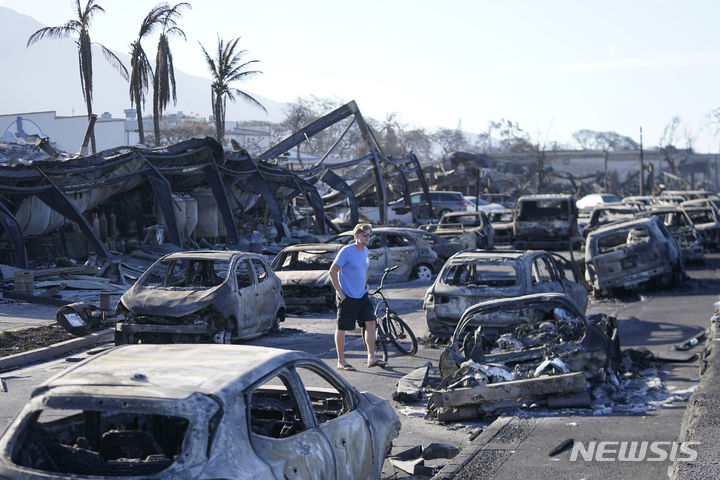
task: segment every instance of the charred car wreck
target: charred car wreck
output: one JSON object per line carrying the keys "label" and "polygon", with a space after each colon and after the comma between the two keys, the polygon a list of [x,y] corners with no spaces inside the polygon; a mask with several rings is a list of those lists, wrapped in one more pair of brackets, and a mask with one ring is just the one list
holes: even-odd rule
{"label": "charred car wreck", "polygon": [[31,478],[73,479],[82,478],[273,479],[296,478],[378,478],[393,439],[397,436],[401,425],[390,403],[371,394],[359,392],[318,359],[304,352],[235,345],[126,345],[103,352],[61,373],[34,390],[30,400],[0,439],[0,478],[11,480],[25,480]]}
{"label": "charred car wreck", "polygon": [[480,302],[501,298],[513,297],[537,293],[559,292],[568,294],[584,312],[587,305],[587,290],[580,282],[576,271],[571,269],[571,278],[566,277],[566,267],[569,262],[556,254],[542,250],[530,251],[499,251],[467,250],[456,254],[448,260],[432,285],[426,290],[423,307],[429,332],[436,338],[446,339],[451,336],[465,310]]}
{"label": "charred car wreck", "polygon": [[653,282],[665,288],[680,282],[684,276],[683,261],[677,242],[659,218],[654,216],[610,224],[593,231],[587,237],[585,251],[585,273],[586,279],[596,293],[605,294],[616,288],[630,289]]}
{"label": "charred car wreck", "polygon": [[226,251],[189,251],[166,255],[153,264],[119,300],[116,312],[121,319],[115,326],[115,344],[136,343],[193,343],[198,342],[229,343],[234,339],[247,339],[259,336],[277,328],[285,315],[285,306],[281,293],[281,282],[262,256],[246,252]]}
{"label": "charred car wreck", "polygon": [[335,290],[330,280],[329,270],[338,252],[343,246],[342,244],[324,243],[314,243],[312,244],[299,244],[286,247],[277,255],[271,264],[282,284],[283,298],[288,311],[302,311],[307,310],[330,309],[335,308]]}
{"label": "charred car wreck", "polygon": [[440,360],[442,383],[429,399],[428,405],[429,415],[441,421],[453,421],[480,417],[503,408],[517,407],[529,402],[553,404],[560,397],[567,397],[559,402],[565,406],[573,406],[572,401],[583,405],[589,402],[588,386],[590,382],[602,381],[612,360],[621,354],[616,318],[603,315],[595,315],[587,318],[568,295],[549,293],[493,300],[477,304],[466,310]]}
{"label": "charred car wreck", "polygon": [[448,239],[451,239],[462,245],[466,249],[472,249],[476,248],[491,249],[494,247],[494,231],[486,213],[482,211],[477,211],[473,212],[448,212],[442,215],[437,225],[428,225],[431,231],[438,235]]}
{"label": "charred car wreck", "polygon": [[521,196],[517,201],[514,212],[513,227],[513,244],[515,249],[540,248],[557,248],[566,249],[570,244],[574,245],[577,240],[578,234],[577,220],[578,214],[573,195],[545,194],[547,195],[529,195]]}

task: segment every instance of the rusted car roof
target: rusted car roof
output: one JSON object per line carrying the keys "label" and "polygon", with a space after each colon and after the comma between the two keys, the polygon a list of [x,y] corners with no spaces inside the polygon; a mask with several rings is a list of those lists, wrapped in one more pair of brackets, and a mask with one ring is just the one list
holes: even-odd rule
{"label": "rusted car roof", "polygon": [[261,257],[260,256],[252,253],[240,251],[228,250],[196,250],[194,251],[184,251],[168,254],[164,259],[175,258],[190,258],[211,259],[230,260],[234,255],[239,254]]}
{"label": "rusted car roof", "polygon": [[289,251],[313,251],[324,252],[337,251],[341,249],[345,245],[341,244],[317,243],[306,243],[302,244],[299,244],[287,246],[284,250]]}
{"label": "rusted car roof", "polygon": [[264,347],[243,345],[188,344],[146,345],[121,345],[102,352],[46,381],[33,392],[33,397],[49,388],[62,387],[85,387],[101,385],[105,387],[135,387],[127,393],[126,389],[124,395],[133,396],[133,389],[137,396],[154,396],[160,398],[181,398],[199,391],[210,394],[219,392],[230,382],[241,379],[240,387],[245,388],[279,365],[302,358],[312,358],[308,353]]}

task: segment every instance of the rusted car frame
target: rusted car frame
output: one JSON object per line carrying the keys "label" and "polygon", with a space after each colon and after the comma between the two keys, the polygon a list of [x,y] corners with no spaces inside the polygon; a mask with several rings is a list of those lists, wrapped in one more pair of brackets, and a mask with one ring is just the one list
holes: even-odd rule
{"label": "rusted car frame", "polygon": [[486,212],[493,228],[493,244],[512,244],[513,240],[513,209],[498,209]]}
{"label": "rusted car frame", "polygon": [[597,206],[592,209],[587,223],[582,230],[582,234],[584,238],[592,231],[604,225],[620,221],[633,219],[638,210],[636,206],[618,203],[614,204],[602,205]]}
{"label": "rusted car frame", "polygon": [[170,253],[157,260],[123,295],[118,303],[116,313],[125,318],[116,324],[115,338],[116,344],[133,343],[172,343],[205,342],[223,343],[260,336],[278,327],[279,322],[284,321],[285,307],[281,292],[281,282],[263,256],[246,252],[209,250]]}
{"label": "rusted car frame", "polygon": [[577,304],[580,310],[584,311],[587,305],[587,290],[577,277],[577,272],[573,270],[572,279],[566,277],[569,262],[547,251],[498,251],[468,250],[456,254],[448,260],[432,285],[426,291],[423,304],[428,329],[433,336],[440,338],[449,338],[466,309],[480,302],[493,299],[519,296],[535,293],[557,292],[569,294]]}
{"label": "rusted car frame", "polygon": [[568,294],[548,293],[492,300],[476,304],[465,311],[440,359],[440,369],[443,380],[442,388],[434,393],[429,400],[429,409],[437,419],[446,421],[477,417],[507,406],[519,406],[518,400],[527,401],[550,395],[585,391],[587,381],[601,381],[611,361],[621,353],[616,318],[598,314],[587,319]]}
{"label": "rusted car frame", "polygon": [[711,203],[704,205],[683,205],[683,208],[692,221],[694,226],[702,240],[704,248],[711,249],[716,251],[720,250],[720,216],[715,206]]}
{"label": "rusted car frame", "polygon": [[[396,265],[400,266],[388,275],[388,280],[395,281],[404,281],[418,279],[429,282],[442,265],[437,254],[428,243],[409,229],[386,227],[375,227],[373,231],[373,236],[368,247],[368,254],[370,261],[368,276],[368,281],[379,281],[384,273],[385,268]],[[338,243],[347,244],[354,241],[354,237],[351,231],[347,231],[328,239],[328,243]]]}
{"label": "rusted car frame", "polygon": [[11,480],[50,479],[170,478],[189,479],[379,478],[383,462],[401,425],[390,404],[370,393],[360,393],[315,356],[302,352],[252,346],[228,345],[127,345],[105,351],[63,372],[36,388],[27,404],[0,439],[0,478]]}
{"label": "rusted car frame", "polygon": [[666,205],[662,206],[657,206],[638,213],[637,217],[644,217],[655,216],[661,219],[666,228],[673,236],[676,240],[684,261],[700,261],[703,259],[704,249],[702,241],[694,224],[683,208],[678,205]]}
{"label": "rusted car frame", "polygon": [[335,304],[335,291],[329,276],[329,270],[338,252],[344,245],[339,244],[314,243],[292,245],[282,249],[270,264],[282,283],[282,292],[286,307],[290,311],[300,311],[333,308]]}
{"label": "rusted car frame", "polygon": [[475,248],[492,249],[494,246],[494,231],[486,213],[482,211],[472,211],[470,212],[449,212],[444,214],[440,219],[434,231],[434,233],[445,238],[454,239],[466,248]]}
{"label": "rusted car frame", "polygon": [[538,248],[555,249],[566,248],[577,241],[578,233],[577,221],[578,213],[573,195],[555,194],[547,194],[545,195],[527,195],[519,197],[514,210],[513,231],[513,244],[516,249]]}
{"label": "rusted car frame", "polygon": [[607,225],[590,233],[586,239],[585,254],[586,280],[596,292],[607,293],[609,289],[616,288],[630,289],[652,282],[657,282],[660,286],[667,287],[680,280],[683,275],[683,262],[677,242],[659,218],[652,216]]}

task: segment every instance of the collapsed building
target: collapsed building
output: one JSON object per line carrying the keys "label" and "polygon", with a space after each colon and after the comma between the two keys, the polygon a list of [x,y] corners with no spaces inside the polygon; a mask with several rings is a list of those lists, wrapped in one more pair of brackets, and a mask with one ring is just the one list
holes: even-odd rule
{"label": "collapsed building", "polygon": [[[254,231],[262,230],[264,239],[278,240],[289,237],[299,214],[292,206],[292,199],[301,198],[315,233],[322,235],[339,228],[325,212],[329,207],[347,210],[349,225],[359,222],[358,205],[365,198],[377,207],[378,223],[385,224],[388,218],[388,190],[400,192],[409,206],[409,178],[417,174],[424,191],[429,191],[418,160],[412,153],[399,159],[384,155],[355,103],[349,102],[291,135],[254,159],[243,149],[227,152],[212,138],[196,138],[163,148],[145,148],[138,146],[121,146],[89,156],[73,156],[55,152],[43,138],[34,145],[5,143],[0,147],[0,226],[0,263],[21,268],[59,258],[81,259],[94,254],[101,262],[140,245],[170,243],[178,247],[221,242],[251,250],[262,247]],[[303,171],[289,171],[279,165],[275,159],[339,121],[347,124],[345,131],[320,161]],[[328,166],[325,161],[353,125],[360,130],[368,150],[353,160]],[[354,166],[365,168],[362,176],[351,185],[335,171]],[[322,198],[320,184],[331,193]]]}

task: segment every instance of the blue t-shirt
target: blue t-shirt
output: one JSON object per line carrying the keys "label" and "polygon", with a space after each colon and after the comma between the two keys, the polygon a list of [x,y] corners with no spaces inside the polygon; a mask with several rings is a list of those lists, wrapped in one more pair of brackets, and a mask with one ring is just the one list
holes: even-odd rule
{"label": "blue t-shirt", "polygon": [[359,250],[354,243],[341,248],[333,263],[340,267],[339,276],[339,281],[342,291],[347,297],[356,298],[362,298],[367,293],[366,286],[366,276],[369,265],[368,249]]}

